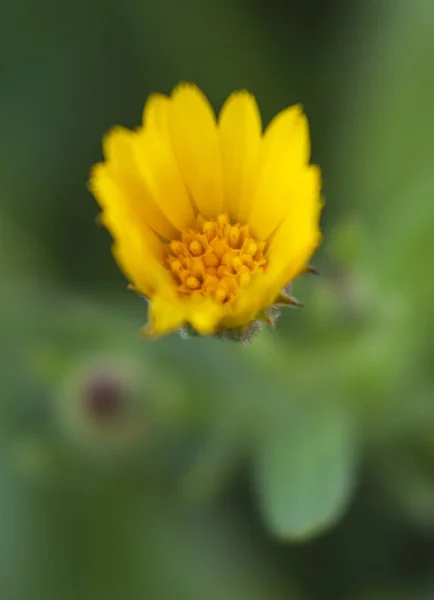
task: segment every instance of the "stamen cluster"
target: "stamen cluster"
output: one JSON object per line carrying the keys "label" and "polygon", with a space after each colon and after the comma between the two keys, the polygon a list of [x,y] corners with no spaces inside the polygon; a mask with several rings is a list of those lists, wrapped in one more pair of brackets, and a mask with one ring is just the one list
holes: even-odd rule
{"label": "stamen cluster", "polygon": [[236,299],[239,289],[246,286],[250,281],[252,276],[265,268],[267,262],[264,254],[265,242],[256,241],[252,236],[249,230],[249,226],[238,223],[232,224],[227,215],[220,215],[214,220],[206,220],[198,216],[196,229],[191,228],[181,234],[181,239],[171,241],[167,246],[166,263],[178,283],[178,290],[181,295],[200,295],[213,298],[222,303],[231,303]]}

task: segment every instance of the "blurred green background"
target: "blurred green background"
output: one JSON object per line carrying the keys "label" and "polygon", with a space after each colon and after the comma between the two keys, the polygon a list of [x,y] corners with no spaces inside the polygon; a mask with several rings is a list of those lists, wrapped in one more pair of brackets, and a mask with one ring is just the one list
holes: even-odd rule
{"label": "blurred green background", "polygon": [[[434,596],[434,323],[432,268],[434,255],[434,4],[429,0],[267,0],[77,0],[73,2],[11,0],[0,7],[0,289],[0,599],[5,600],[142,600],[431,600]],[[179,80],[195,81],[218,109],[231,90],[247,88],[257,96],[265,122],[286,105],[301,101],[310,119],[314,160],[323,168],[326,205],[323,217],[324,242],[312,262],[322,273],[296,282],[294,293],[307,307],[285,312],[274,331],[263,331],[249,347],[207,339],[184,340],[175,335],[154,343],[139,341],[138,330],[147,316],[145,303],[125,290],[127,284],[111,259],[109,235],[94,224],[98,209],[86,188],[89,166],[101,158],[101,137],[113,124],[138,125],[146,96],[153,91],[169,92]]]}

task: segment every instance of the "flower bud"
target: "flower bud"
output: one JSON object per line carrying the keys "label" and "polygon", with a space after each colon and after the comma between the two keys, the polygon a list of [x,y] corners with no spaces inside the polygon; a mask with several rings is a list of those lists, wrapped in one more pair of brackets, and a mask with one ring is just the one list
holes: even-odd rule
{"label": "flower bud", "polygon": [[102,357],[97,360],[79,366],[76,372],[70,375],[67,379],[55,407],[61,434],[69,442],[79,449],[105,455],[121,454],[139,448],[147,438],[148,414],[148,403],[146,399],[146,388],[139,376],[139,367],[130,360],[116,359],[106,357]]}
{"label": "flower bud", "polygon": [[107,420],[111,419],[122,418],[128,399],[128,390],[117,373],[103,371],[92,373],[87,381],[85,381],[82,390],[87,410],[92,418]]}

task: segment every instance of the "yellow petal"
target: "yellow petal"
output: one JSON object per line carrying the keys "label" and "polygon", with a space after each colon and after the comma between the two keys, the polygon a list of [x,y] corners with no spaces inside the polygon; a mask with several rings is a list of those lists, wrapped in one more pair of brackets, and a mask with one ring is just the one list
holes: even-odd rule
{"label": "yellow petal", "polygon": [[115,126],[104,136],[102,141],[103,149],[103,154],[106,161],[111,163],[113,167],[119,170],[124,170],[128,172],[133,171],[133,150],[132,146],[135,136],[134,132],[121,126]]}
{"label": "yellow petal", "polygon": [[319,167],[309,166],[304,169],[302,179],[303,185],[300,184],[298,201],[291,205],[291,210],[273,237],[266,255],[268,263],[265,271],[256,275],[249,286],[241,290],[230,312],[222,321],[222,326],[231,328],[246,325],[255,318],[260,311],[273,303],[283,287],[295,278],[305,267],[314,251],[320,242],[321,237],[319,227],[320,212],[322,207],[321,194],[321,179]]}
{"label": "yellow petal", "polygon": [[198,210],[204,217],[209,218],[215,217],[223,212],[222,168],[220,150],[215,115],[207,99],[196,86],[189,84],[184,84],[176,87],[172,94],[169,110],[169,128],[175,155],[187,187]]}
{"label": "yellow petal", "polygon": [[143,112],[143,129],[139,134],[140,142],[137,148],[137,165],[149,188],[156,202],[170,221],[177,229],[182,230],[189,228],[194,224],[195,216],[189,194],[174,153],[169,134],[168,125],[169,106],[170,102],[169,97],[162,94],[153,93],[147,100]]}
{"label": "yellow petal", "polygon": [[310,149],[308,121],[298,105],[284,110],[272,120],[265,133],[261,150],[261,164],[256,191],[252,199],[252,207],[249,222],[257,237],[264,240],[268,238],[284,219],[289,210],[292,203],[297,201],[298,181],[301,170],[308,164]]}
{"label": "yellow petal", "polygon": [[141,175],[136,158],[140,141],[139,134],[123,128],[117,127],[107,134],[103,142],[106,165],[110,170],[111,176],[122,191],[123,201],[127,203],[140,220],[149,226],[161,236],[169,240],[174,238],[177,234],[177,228],[169,220],[153,196],[148,184]]}
{"label": "yellow petal", "polygon": [[231,306],[231,310],[226,314],[222,320],[221,325],[229,329],[242,327],[247,325],[256,318],[259,312],[267,306],[265,298],[266,285],[265,274],[261,273],[254,277],[249,285],[241,289],[235,303]]}
{"label": "yellow petal", "polygon": [[246,222],[249,212],[253,187],[257,177],[262,128],[260,114],[254,97],[246,91],[233,93],[223,105],[219,118],[219,133],[222,156],[223,176],[223,190],[225,207],[231,217],[242,222]]}
{"label": "yellow petal", "polygon": [[144,222],[140,222],[131,205],[127,202],[121,189],[111,174],[106,164],[99,164],[92,169],[90,184],[92,191],[103,210],[101,220],[110,232],[115,241],[113,249],[117,262],[127,277],[144,295],[149,296],[162,287],[166,289],[173,288],[173,283],[169,274],[162,265],[163,245],[156,235]]}
{"label": "yellow petal", "polygon": [[321,239],[319,226],[320,212],[322,207],[321,190],[321,175],[320,170],[315,164],[304,169],[303,174],[299,181],[297,200],[291,203],[290,210],[271,241],[267,254],[271,272],[277,283],[277,287],[282,287],[291,281],[304,269]]}
{"label": "yellow petal", "polygon": [[129,188],[124,185],[123,176],[116,172],[106,163],[100,163],[93,166],[91,171],[89,184],[91,190],[103,212],[100,218],[103,225],[107,227],[114,238],[117,238],[123,235],[123,228],[126,223],[130,222],[134,223],[136,227],[140,229],[144,237],[149,238],[149,243],[153,248],[154,253],[156,257],[162,257],[163,245],[143,217],[143,214],[137,210],[139,205],[135,202],[131,202],[131,196],[128,194]]}
{"label": "yellow petal", "polygon": [[196,331],[203,335],[209,335],[215,333],[226,311],[224,305],[220,304],[209,298],[191,298],[187,308],[187,319],[188,321]]}
{"label": "yellow petal", "polygon": [[145,337],[157,337],[171,332],[182,326],[185,322],[185,306],[183,302],[176,298],[169,299],[162,296],[155,296],[149,306],[148,319],[148,323],[142,331]]}
{"label": "yellow petal", "polygon": [[151,299],[156,293],[160,293],[164,290],[171,293],[175,293],[173,285],[169,275],[160,262],[156,260],[146,242],[131,222],[130,223],[124,227],[124,233],[123,237],[117,238],[113,245],[112,251],[118,265],[129,281],[133,284],[136,291]]}
{"label": "yellow petal", "polygon": [[142,202],[144,197],[147,201],[146,191],[133,175],[118,172],[112,169],[108,163],[99,163],[92,168],[90,178],[90,188],[103,211],[101,218],[102,223],[109,229],[114,237],[117,231],[121,232],[121,226],[117,224],[117,219],[121,220],[126,217],[136,223],[145,236],[151,236],[155,243],[155,248],[158,248],[161,255],[162,243],[156,233],[163,237],[175,235],[178,231],[163,218],[159,219],[159,213],[152,213],[152,202]]}
{"label": "yellow petal", "polygon": [[130,235],[128,238],[124,238],[113,243],[112,248],[112,253],[118,266],[125,276],[133,285],[136,292],[146,297],[151,297],[154,292],[154,288],[151,282],[140,269],[139,262],[143,257],[141,249],[135,242],[138,238],[134,235]]}
{"label": "yellow petal", "polygon": [[160,132],[153,128],[149,128],[140,132],[138,142],[135,146],[137,167],[155,203],[173,226],[182,231],[194,225],[195,221],[195,216],[187,189],[182,177],[166,132]]}
{"label": "yellow petal", "polygon": [[169,97],[158,93],[154,93],[149,96],[144,107],[142,120],[145,129],[153,129],[159,132],[167,132],[168,123]]}

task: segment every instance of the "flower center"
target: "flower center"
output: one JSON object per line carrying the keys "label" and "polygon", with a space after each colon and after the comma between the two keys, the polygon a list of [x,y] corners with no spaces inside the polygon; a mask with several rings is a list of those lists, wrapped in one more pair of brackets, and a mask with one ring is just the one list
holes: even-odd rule
{"label": "flower center", "polygon": [[263,270],[266,264],[266,260],[263,253],[266,242],[256,241],[250,234],[248,225],[231,224],[227,215],[219,215],[216,220],[206,221],[200,215],[197,219],[197,227],[183,232],[180,240],[174,240],[167,245],[166,262],[178,284],[178,291],[183,295],[198,295],[212,297],[222,303],[233,302],[240,288],[245,286],[250,282],[252,275]]}

